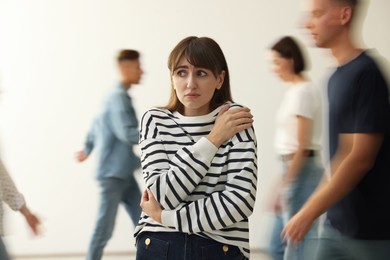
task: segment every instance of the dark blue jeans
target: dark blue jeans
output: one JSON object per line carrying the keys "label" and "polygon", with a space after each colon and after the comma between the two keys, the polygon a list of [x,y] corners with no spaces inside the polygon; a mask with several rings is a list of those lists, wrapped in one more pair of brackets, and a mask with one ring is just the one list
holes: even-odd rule
{"label": "dark blue jeans", "polygon": [[139,260],[216,260],[242,260],[246,259],[239,249],[238,247],[221,243],[210,239],[203,238],[194,234],[190,235],[185,233],[175,232],[142,232],[137,239],[137,254],[136,259]]}

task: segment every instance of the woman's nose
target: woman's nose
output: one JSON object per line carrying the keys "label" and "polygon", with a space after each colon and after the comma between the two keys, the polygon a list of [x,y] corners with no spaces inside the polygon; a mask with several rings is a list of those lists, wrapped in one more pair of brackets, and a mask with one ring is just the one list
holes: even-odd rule
{"label": "woman's nose", "polygon": [[196,88],[197,86],[195,75],[191,74],[189,74],[187,81],[187,88]]}

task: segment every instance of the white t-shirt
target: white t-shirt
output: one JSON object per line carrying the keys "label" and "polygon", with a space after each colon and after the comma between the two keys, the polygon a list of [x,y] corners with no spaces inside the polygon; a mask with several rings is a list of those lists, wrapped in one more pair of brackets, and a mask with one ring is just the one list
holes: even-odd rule
{"label": "white t-shirt", "polygon": [[321,100],[319,92],[311,82],[303,82],[296,84],[290,85],[285,94],[276,116],[276,129],[275,144],[276,152],[281,155],[295,153],[298,147],[297,124],[297,116],[301,116],[312,120],[312,135],[307,148],[311,150],[320,150],[321,126]]}

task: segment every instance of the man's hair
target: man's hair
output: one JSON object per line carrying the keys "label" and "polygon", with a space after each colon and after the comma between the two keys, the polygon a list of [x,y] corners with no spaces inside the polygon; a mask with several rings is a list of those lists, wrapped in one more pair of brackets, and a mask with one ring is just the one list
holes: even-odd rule
{"label": "man's hair", "polygon": [[358,9],[361,9],[359,8],[360,2],[363,0],[331,0],[329,1],[338,6],[346,6],[350,7],[352,11],[352,15],[351,20],[356,20],[354,19],[353,19],[359,11]]}
{"label": "man's hair", "polygon": [[353,9],[357,7],[359,4],[359,0],[332,0],[330,1],[337,5],[345,6],[346,5],[352,7]]}
{"label": "man's hair", "polygon": [[357,5],[359,1],[357,0],[333,0],[333,1],[342,3],[355,6]]}
{"label": "man's hair", "polygon": [[120,62],[127,60],[135,60],[139,59],[140,55],[138,51],[134,50],[126,49],[120,51],[117,57],[117,61]]}

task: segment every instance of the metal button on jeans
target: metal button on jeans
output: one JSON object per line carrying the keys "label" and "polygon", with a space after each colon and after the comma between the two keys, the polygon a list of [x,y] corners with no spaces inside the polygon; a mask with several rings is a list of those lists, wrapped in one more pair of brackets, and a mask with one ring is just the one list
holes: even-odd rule
{"label": "metal button on jeans", "polygon": [[223,248],[223,252],[225,253],[226,256],[226,254],[229,250],[229,246],[227,245],[223,245],[222,250]]}
{"label": "metal button on jeans", "polygon": [[147,250],[151,242],[150,238],[147,238],[145,241],[146,248]]}

